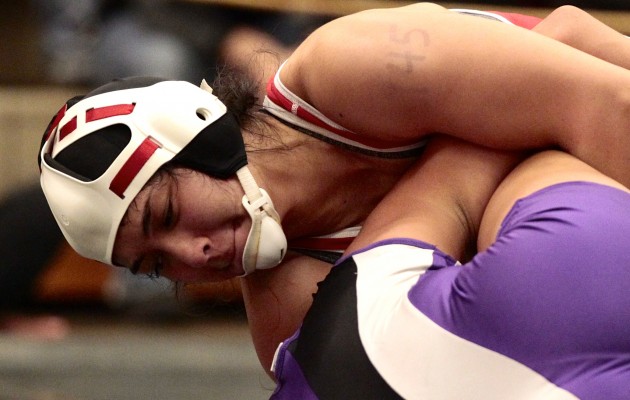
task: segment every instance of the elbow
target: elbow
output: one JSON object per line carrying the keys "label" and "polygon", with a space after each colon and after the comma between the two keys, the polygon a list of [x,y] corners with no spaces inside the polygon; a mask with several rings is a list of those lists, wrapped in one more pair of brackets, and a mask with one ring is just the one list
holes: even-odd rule
{"label": "elbow", "polygon": [[566,5],[558,8],[553,11],[532,30],[550,38],[574,47],[580,47],[584,30],[583,27],[592,17],[588,13],[581,9],[574,6]]}

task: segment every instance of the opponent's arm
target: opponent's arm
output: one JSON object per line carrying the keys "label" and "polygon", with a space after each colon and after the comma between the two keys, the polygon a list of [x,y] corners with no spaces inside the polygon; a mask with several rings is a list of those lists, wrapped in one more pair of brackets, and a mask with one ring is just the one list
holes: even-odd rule
{"label": "opponent's arm", "polygon": [[483,145],[505,149],[537,148],[558,146],[618,179],[630,184],[625,157],[630,153],[630,71],[528,30],[473,16],[461,15],[431,4],[416,4],[396,9],[371,10],[338,19],[322,27],[306,40],[289,59],[281,75],[286,85],[329,117],[349,129],[364,135],[394,140],[417,138],[433,132],[440,132]]}
{"label": "opponent's arm", "polygon": [[429,144],[427,149],[419,161],[408,171],[368,217],[359,236],[355,239],[348,249],[348,253],[383,239],[394,238],[413,238],[435,245],[443,251],[455,258],[463,261],[470,255],[469,250],[474,251],[479,225],[486,205],[492,194],[501,181],[520,159],[520,155],[492,150],[448,137],[438,137]]}

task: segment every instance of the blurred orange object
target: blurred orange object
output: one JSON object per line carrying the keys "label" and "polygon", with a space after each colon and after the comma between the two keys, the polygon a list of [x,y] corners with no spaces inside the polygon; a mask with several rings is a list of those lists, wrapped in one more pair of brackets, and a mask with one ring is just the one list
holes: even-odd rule
{"label": "blurred orange object", "polygon": [[81,257],[65,242],[58,250],[56,256],[38,279],[35,290],[35,299],[40,302],[48,303],[79,302],[103,302],[103,288],[111,273],[110,268],[104,264]]}
{"label": "blurred orange object", "polygon": [[[68,244],[64,243],[60,248],[50,264],[38,279],[35,291],[35,300],[44,303],[99,303],[105,301],[104,288],[113,271],[111,267],[96,261],[84,258],[77,254]],[[242,302],[242,295],[239,278],[235,278],[229,281],[217,283],[211,283],[189,284],[184,286],[179,290],[178,295],[184,300],[194,302],[216,301],[220,303]]]}

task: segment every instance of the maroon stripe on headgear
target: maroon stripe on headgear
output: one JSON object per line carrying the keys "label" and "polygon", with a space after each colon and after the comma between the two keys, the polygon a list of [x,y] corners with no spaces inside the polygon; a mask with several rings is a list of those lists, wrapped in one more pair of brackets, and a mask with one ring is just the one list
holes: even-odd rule
{"label": "maroon stripe on headgear", "polygon": [[131,104],[121,104],[103,107],[97,108],[93,108],[86,111],[86,122],[88,122],[120,115],[127,115],[132,113],[136,104]]}
{"label": "maroon stripe on headgear", "polygon": [[124,164],[120,170],[113,179],[109,187],[109,189],[121,198],[124,198],[124,192],[142,168],[153,154],[160,146],[148,136],[138,147]]}
{"label": "maroon stripe on headgear", "polygon": [[63,117],[64,116],[67,109],[67,104],[64,104],[59,110],[49,125],[49,126],[46,132],[45,132],[43,140],[44,142],[48,140],[51,134],[57,127],[60,121]]}
{"label": "maroon stripe on headgear", "polygon": [[61,127],[59,136],[59,140],[61,140],[69,134],[73,132],[77,127],[77,120],[76,116],[75,116],[63,126]]}

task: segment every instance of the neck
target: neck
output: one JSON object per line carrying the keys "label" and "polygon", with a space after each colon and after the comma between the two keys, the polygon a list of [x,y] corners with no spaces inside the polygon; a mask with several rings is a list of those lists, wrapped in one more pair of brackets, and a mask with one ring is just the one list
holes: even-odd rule
{"label": "neck", "polygon": [[361,223],[398,178],[409,162],[385,160],[355,154],[300,133],[274,120],[271,125],[281,137],[286,149],[270,150],[271,146],[262,142],[266,139],[256,142],[257,147],[268,149],[249,153],[250,168],[260,187],[268,191],[276,209],[281,216],[283,228],[288,239],[326,234]]}
{"label": "neck", "polygon": [[[340,172],[346,168],[334,168],[338,162],[324,152],[310,150],[318,145],[302,144],[289,150],[261,152],[250,158],[250,167],[260,187],[268,191],[276,209],[281,217],[283,228],[288,239],[319,234],[329,233],[355,223],[357,218],[343,214],[339,211],[349,191],[346,187],[346,179]],[[333,187],[340,187],[341,191],[332,191]]]}

